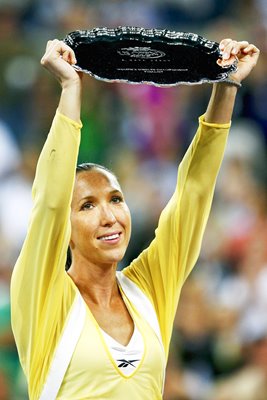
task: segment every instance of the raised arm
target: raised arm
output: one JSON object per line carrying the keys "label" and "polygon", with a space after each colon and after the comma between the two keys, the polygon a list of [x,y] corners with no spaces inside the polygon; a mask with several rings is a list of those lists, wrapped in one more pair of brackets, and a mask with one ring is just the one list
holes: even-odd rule
{"label": "raised arm", "polygon": [[205,115],[205,122],[212,123],[222,124],[230,122],[232,117],[238,86],[250,73],[256,64],[259,56],[259,50],[256,46],[245,41],[238,42],[230,39],[223,39],[220,44],[220,48],[223,53],[223,56],[222,60],[218,60],[218,64],[222,66],[233,63],[236,59],[238,60],[237,71],[231,75],[231,80],[238,85],[236,85],[229,83],[220,83],[214,84],[210,100]]}
{"label": "raised arm", "polygon": [[[208,219],[218,172],[222,161],[234,105],[237,90],[237,86],[231,83],[220,83],[214,85],[210,101],[205,115],[200,118],[198,130],[179,167],[178,173],[177,186],[173,196],[161,214],[155,238],[147,249],[123,272],[131,279],[140,285],[144,292],[150,297],[158,315],[164,344],[167,353],[171,335],[174,318],[181,288],[185,280],[195,264],[199,255],[204,230]],[[256,63],[259,53],[256,47],[245,42],[234,42],[226,39],[221,43],[225,53],[223,63],[231,63],[236,55],[239,59],[238,71],[230,77],[239,84],[247,76]]]}
{"label": "raised arm", "polygon": [[[70,64],[75,63],[74,52],[62,42],[55,40],[49,42],[44,56],[41,63],[59,80],[62,90],[59,106],[54,119],[48,136],[38,161],[33,187],[33,208],[25,241],[12,275],[11,288],[12,325],[22,365],[30,383],[30,389],[34,391],[44,377],[49,364],[48,358],[53,354],[53,348],[61,331],[60,324],[64,319],[72,300],[72,294],[66,285],[65,270],[64,266],[69,239],[70,229],[69,217],[80,138],[81,79],[79,75]],[[40,364],[44,365],[43,369],[39,368]],[[62,295],[64,291],[64,302]]]}

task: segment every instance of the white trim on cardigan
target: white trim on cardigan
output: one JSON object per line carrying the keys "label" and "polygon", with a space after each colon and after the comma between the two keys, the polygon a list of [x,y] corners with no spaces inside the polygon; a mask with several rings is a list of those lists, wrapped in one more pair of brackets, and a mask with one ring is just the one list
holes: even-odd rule
{"label": "white trim on cardigan", "polygon": [[69,317],[65,327],[64,331],[54,355],[48,375],[39,400],[55,400],[59,390],[70,361],[84,325],[86,310],[82,297],[78,294],[75,298],[74,303],[71,309]]}

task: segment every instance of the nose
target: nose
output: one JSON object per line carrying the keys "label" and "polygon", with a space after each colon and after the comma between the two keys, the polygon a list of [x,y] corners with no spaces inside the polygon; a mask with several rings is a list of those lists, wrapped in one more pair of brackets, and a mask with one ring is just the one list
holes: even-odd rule
{"label": "nose", "polygon": [[100,217],[101,225],[104,226],[111,226],[116,223],[116,218],[113,211],[109,205],[103,205],[102,204],[100,213],[101,213]]}

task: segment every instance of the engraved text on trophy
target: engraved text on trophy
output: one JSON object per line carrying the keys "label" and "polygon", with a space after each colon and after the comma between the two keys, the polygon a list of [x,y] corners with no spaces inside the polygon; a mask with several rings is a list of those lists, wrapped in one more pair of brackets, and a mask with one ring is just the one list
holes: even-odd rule
{"label": "engraved text on trophy", "polygon": [[120,48],[122,49],[116,51],[121,55],[123,56],[127,56],[131,58],[144,59],[152,59],[161,58],[165,56],[166,55],[163,51],[152,49],[149,47],[139,47],[135,46],[137,47]]}

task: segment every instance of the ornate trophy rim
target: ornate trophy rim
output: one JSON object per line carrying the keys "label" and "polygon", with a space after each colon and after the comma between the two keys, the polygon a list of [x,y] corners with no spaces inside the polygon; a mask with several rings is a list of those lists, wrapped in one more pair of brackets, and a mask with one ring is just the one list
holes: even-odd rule
{"label": "ornate trophy rim", "polygon": [[[151,66],[160,61],[159,58],[163,57],[160,53],[164,53],[165,49],[171,53],[181,50],[186,51],[199,51],[203,57],[211,57],[214,61],[222,56],[217,42],[207,39],[200,35],[190,32],[181,32],[164,29],[154,29],[130,26],[121,26],[114,28],[102,27],[98,27],[88,30],[78,30],[71,32],[65,37],[64,42],[70,46],[76,54],[82,47],[93,45],[103,46],[103,44],[109,48],[125,42],[134,44],[123,49],[127,53],[116,50],[115,58],[118,57],[118,62],[125,56],[136,62],[146,61],[150,58]],[[139,79],[140,71],[143,68],[136,68],[134,79],[133,78],[133,73],[129,72],[129,76],[121,76],[118,68],[112,76],[105,76],[105,73],[101,71],[95,71],[88,65],[79,65],[79,57],[77,57],[77,63],[74,67],[76,70],[84,72],[99,80],[107,82],[118,82],[136,84],[150,84],[155,86],[164,87],[176,86],[181,84],[190,85],[220,82],[228,78],[229,74],[235,72],[237,68],[237,62],[225,67],[216,66],[218,71],[216,75],[210,78],[207,70],[206,76],[201,76],[193,80],[188,78],[182,80],[182,68],[174,68],[177,66],[172,64],[173,76],[177,76],[176,80],[165,82],[159,81],[158,76],[153,80],[153,67],[148,71],[150,75],[149,79]],[[151,49],[150,45],[155,43],[161,48],[156,50]],[[168,69],[162,71],[161,79],[165,71],[167,75]],[[134,46],[137,42],[142,47]],[[106,68],[103,63],[103,70]]]}

